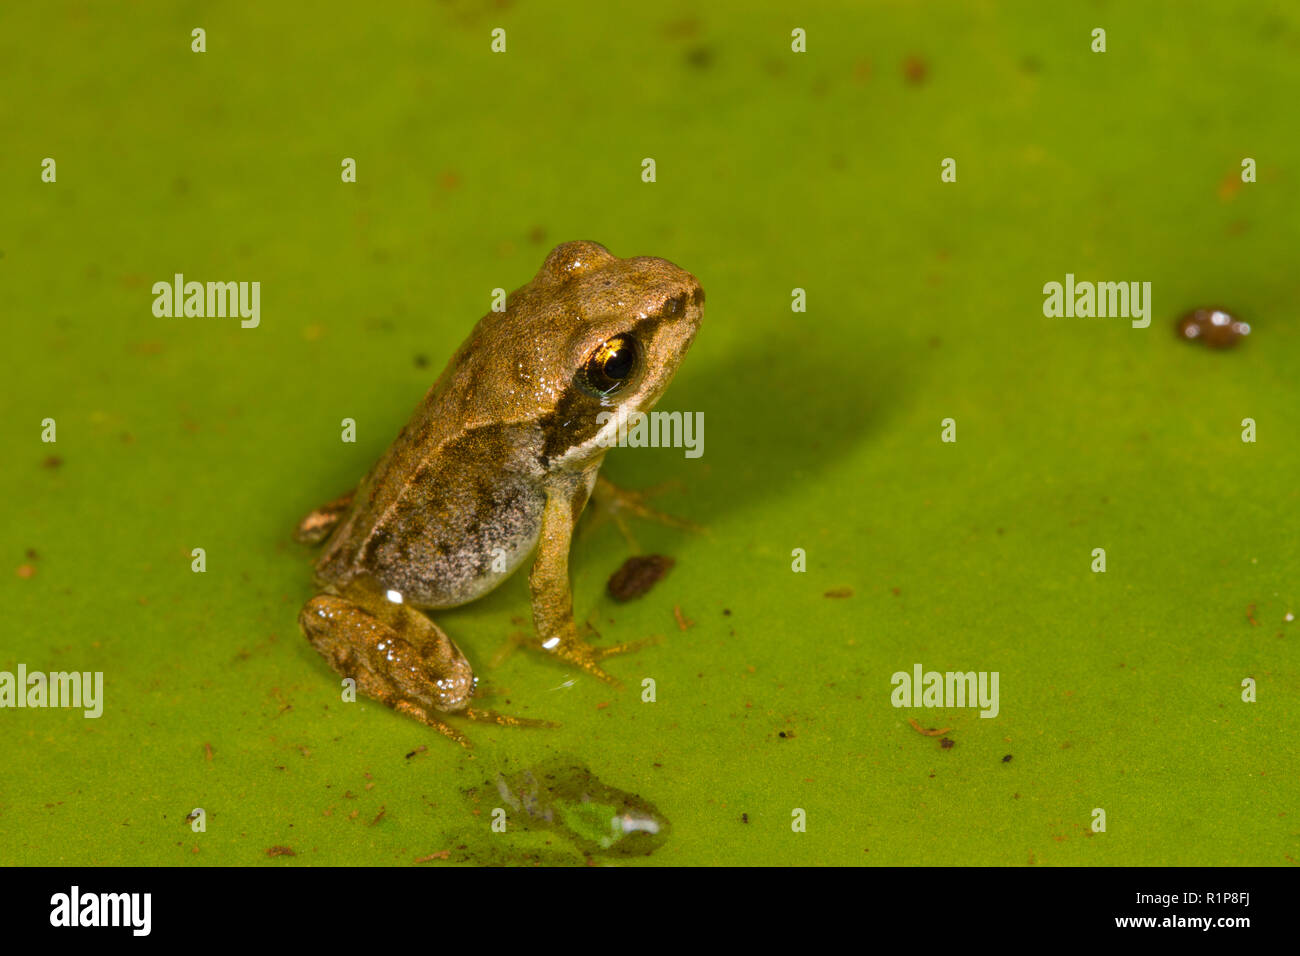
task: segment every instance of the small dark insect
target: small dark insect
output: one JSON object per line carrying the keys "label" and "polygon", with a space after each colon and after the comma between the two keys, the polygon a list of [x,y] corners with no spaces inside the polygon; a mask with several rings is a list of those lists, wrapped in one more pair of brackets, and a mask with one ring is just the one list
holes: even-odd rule
{"label": "small dark insect", "polygon": [[1233,348],[1241,339],[1250,334],[1251,328],[1248,324],[1237,319],[1224,308],[1199,308],[1185,314],[1177,321],[1176,334],[1184,340],[1195,342],[1203,342],[1206,346],[1217,349]]}
{"label": "small dark insect", "polygon": [[630,557],[608,580],[607,589],[612,598],[621,602],[628,601],[643,595],[675,565],[674,559],[659,555],[647,555]]}
{"label": "small dark insect", "polygon": [[1007,754],[1002,758],[1002,762],[1005,763],[1010,762],[1013,758],[1011,754]]}

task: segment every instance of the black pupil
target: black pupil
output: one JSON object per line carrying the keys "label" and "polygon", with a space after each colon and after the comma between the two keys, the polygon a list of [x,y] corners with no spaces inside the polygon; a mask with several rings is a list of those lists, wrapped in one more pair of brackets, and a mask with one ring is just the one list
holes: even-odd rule
{"label": "black pupil", "polygon": [[607,398],[618,391],[635,376],[638,365],[638,348],[635,339],[626,335],[619,335],[606,340],[588,360],[581,376],[587,389]]}
{"label": "black pupil", "polygon": [[632,372],[635,358],[634,349],[625,342],[620,341],[610,346],[610,350],[605,359],[602,370],[605,376],[612,380],[619,381],[625,380]]}

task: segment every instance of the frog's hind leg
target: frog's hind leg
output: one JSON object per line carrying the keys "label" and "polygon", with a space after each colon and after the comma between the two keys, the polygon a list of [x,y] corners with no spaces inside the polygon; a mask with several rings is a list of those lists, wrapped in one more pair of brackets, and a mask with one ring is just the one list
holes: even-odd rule
{"label": "frog's hind leg", "polygon": [[295,539],[301,543],[313,545],[321,543],[333,530],[352,503],[355,493],[354,489],[311,512],[300,521],[295,532]]}
{"label": "frog's hind leg", "polygon": [[389,601],[373,582],[361,580],[345,586],[340,593],[321,594],[309,601],[299,614],[299,625],[305,636],[339,674],[356,682],[357,691],[434,729],[468,749],[470,742],[442,718],[447,715],[517,727],[556,726],[545,721],[510,716],[469,707],[477,683],[467,659],[439,626],[416,609]]}

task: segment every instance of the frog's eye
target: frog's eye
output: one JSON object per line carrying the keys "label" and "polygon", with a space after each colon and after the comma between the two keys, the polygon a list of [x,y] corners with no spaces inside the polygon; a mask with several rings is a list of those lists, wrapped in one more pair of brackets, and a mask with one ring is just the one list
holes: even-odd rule
{"label": "frog's eye", "polygon": [[585,362],[578,375],[578,382],[582,388],[597,397],[608,397],[620,391],[638,374],[640,362],[640,349],[635,339],[629,334],[624,333],[608,339],[592,352]]}

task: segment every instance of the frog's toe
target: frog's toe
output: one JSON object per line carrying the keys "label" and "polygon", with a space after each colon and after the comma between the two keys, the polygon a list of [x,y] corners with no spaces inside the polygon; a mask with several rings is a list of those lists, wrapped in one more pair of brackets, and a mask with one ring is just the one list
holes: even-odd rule
{"label": "frog's toe", "polygon": [[638,640],[605,647],[591,647],[598,660],[614,656],[636,652],[646,647],[653,646],[661,642],[663,638],[659,635],[654,635],[650,637]]}
{"label": "frog's toe", "polygon": [[603,669],[597,662],[596,657],[573,661],[588,674],[617,689],[621,689],[624,685],[621,680]]}
{"label": "frog's toe", "polygon": [[503,714],[490,710],[474,708],[467,708],[459,714],[471,720],[494,723],[501,726],[522,727],[551,728],[560,727],[558,723],[542,719],[518,717],[513,715]]}
{"label": "frog's toe", "polygon": [[596,646],[580,641],[572,641],[552,647],[541,644],[542,649],[580,668],[590,675],[618,689],[623,686],[622,681],[604,669],[600,663],[608,658],[633,652],[657,643],[662,639],[658,635],[646,639],[609,646]]}
{"label": "frog's toe", "polygon": [[682,488],[681,482],[671,481],[639,491],[622,488],[598,475],[591,497],[592,507],[592,518],[587,530],[593,529],[607,520],[612,520],[633,550],[639,552],[640,548],[627,520],[629,515],[679,529],[697,532],[704,531],[703,525],[659,511],[649,506],[649,500],[667,490]]}
{"label": "frog's toe", "polygon": [[397,700],[390,705],[396,711],[412,718],[434,729],[467,749],[472,749],[472,745],[468,738],[451,726],[432,714],[426,709],[413,702],[404,700]]}

